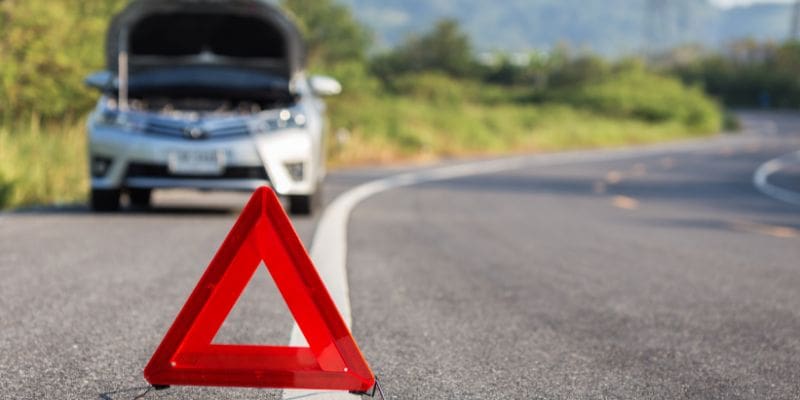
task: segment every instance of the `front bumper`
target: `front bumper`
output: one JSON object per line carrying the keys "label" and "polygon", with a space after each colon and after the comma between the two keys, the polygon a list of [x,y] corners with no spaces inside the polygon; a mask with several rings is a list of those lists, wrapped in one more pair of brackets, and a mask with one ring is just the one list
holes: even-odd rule
{"label": "front bumper", "polygon": [[[92,175],[91,185],[93,189],[159,188],[188,188],[206,190],[234,190],[249,191],[268,184],[280,195],[305,195],[313,193],[316,187],[316,174],[310,135],[301,128],[266,134],[254,134],[230,138],[198,140],[164,137],[128,131],[116,127],[90,122],[88,127],[89,133],[89,150]],[[170,155],[176,152],[209,152],[224,152],[224,168],[219,174],[199,175],[176,174],[170,171],[169,165]],[[93,164],[102,159],[108,165],[100,172]],[[297,174],[297,165],[302,165],[302,175]]]}

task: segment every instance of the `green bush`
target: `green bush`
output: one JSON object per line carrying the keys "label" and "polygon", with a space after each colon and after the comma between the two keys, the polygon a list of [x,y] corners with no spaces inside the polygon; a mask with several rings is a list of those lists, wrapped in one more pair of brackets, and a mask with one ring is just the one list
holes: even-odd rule
{"label": "green bush", "polygon": [[457,21],[449,19],[444,19],[438,21],[432,29],[419,36],[411,36],[403,43],[391,51],[373,58],[371,62],[371,71],[384,81],[390,80],[399,75],[413,73],[436,72],[459,78],[475,76],[479,69],[474,57],[469,37],[463,32]]}
{"label": "green bush", "polygon": [[327,66],[355,61],[364,62],[371,39],[369,32],[355,18],[348,7],[333,0],[281,0],[279,4],[293,16],[306,41],[309,62],[313,65],[322,65]]}
{"label": "green bush", "polygon": [[558,102],[617,117],[627,117],[655,123],[676,122],[698,132],[719,130],[722,122],[721,109],[697,87],[688,87],[676,79],[648,72],[634,70],[617,73],[601,81],[553,91],[544,95],[545,100]]}
{"label": "green bush", "polygon": [[795,108],[800,106],[800,41],[792,41],[778,45],[773,43],[760,43],[749,40],[732,43],[725,52],[699,55],[688,61],[667,60],[665,69],[690,84],[702,86],[707,93],[718,98],[728,106],[739,107],[784,108]]}
{"label": "green bush", "polygon": [[470,92],[468,86],[474,85],[474,82],[464,81],[459,81],[442,74],[428,72],[419,74],[407,74],[394,79],[391,83],[391,87],[395,93],[402,96],[406,96],[438,106],[447,106],[452,107],[457,106],[468,100]]}
{"label": "green bush", "polygon": [[[353,61],[349,62],[338,63],[319,70],[315,69],[312,73],[319,73],[331,76],[337,79],[342,85],[345,97],[352,96],[361,96],[366,95],[370,96],[383,90],[381,82],[369,73],[365,64],[360,62]],[[332,103],[339,101],[340,97],[332,97],[327,100]]]}
{"label": "green bush", "polygon": [[59,119],[70,116],[79,116],[89,110],[97,95],[84,87],[83,80],[89,72],[103,67],[103,38],[110,16],[124,4],[124,0],[95,0],[91,1],[73,0],[2,0],[0,4],[0,77],[0,122],[8,123],[12,120],[26,120],[32,115],[52,119]]}
{"label": "green bush", "polygon": [[0,210],[10,205],[10,201],[13,193],[14,182],[5,176],[2,170],[0,170]]}
{"label": "green bush", "polygon": [[21,206],[35,204],[69,203],[83,200],[88,190],[88,175],[86,155],[87,146],[84,120],[42,123],[38,118],[28,121],[0,127],[0,208]]}

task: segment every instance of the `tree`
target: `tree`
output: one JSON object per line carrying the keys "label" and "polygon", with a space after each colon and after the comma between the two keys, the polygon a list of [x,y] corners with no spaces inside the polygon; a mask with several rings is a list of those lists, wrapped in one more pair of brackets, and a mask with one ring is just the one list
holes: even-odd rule
{"label": "tree", "polygon": [[377,75],[385,79],[389,79],[398,74],[413,72],[439,72],[455,77],[465,77],[475,73],[476,67],[469,38],[461,29],[457,21],[450,19],[444,19],[437,22],[433,30],[419,37],[412,36],[392,52],[376,57],[373,64],[373,69]]}
{"label": "tree", "polygon": [[32,115],[50,119],[58,119],[82,114],[90,108],[96,95],[83,86],[83,78],[93,70],[103,67],[103,39],[110,16],[124,5],[124,0],[97,0],[88,2],[80,0],[0,0],[0,84],[0,115],[4,120],[25,118]]}
{"label": "tree", "polygon": [[366,51],[371,42],[371,34],[354,18],[349,7],[337,3],[331,0],[282,0],[281,5],[293,15],[300,29],[304,35],[308,48],[309,63],[313,66],[331,66],[339,63],[353,61],[363,62],[366,57]]}

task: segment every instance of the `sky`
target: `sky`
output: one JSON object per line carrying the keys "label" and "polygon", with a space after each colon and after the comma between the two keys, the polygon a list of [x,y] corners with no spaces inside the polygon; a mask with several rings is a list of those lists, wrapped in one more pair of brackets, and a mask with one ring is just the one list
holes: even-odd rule
{"label": "sky", "polygon": [[721,7],[727,8],[736,6],[741,5],[746,5],[760,3],[790,3],[794,0],[711,0],[712,3]]}

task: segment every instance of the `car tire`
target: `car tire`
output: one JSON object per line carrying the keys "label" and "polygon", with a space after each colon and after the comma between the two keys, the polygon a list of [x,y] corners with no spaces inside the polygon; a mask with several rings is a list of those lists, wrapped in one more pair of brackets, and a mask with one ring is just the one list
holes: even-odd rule
{"label": "car tire", "polygon": [[310,215],[314,212],[313,201],[313,195],[289,195],[289,210],[292,215]]}
{"label": "car tire", "polygon": [[99,212],[112,212],[120,210],[120,190],[110,190],[92,189],[90,197],[90,207],[92,211]]}
{"label": "car tire", "polygon": [[131,205],[138,208],[149,208],[151,204],[152,194],[152,189],[129,189],[128,194]]}
{"label": "car tire", "polygon": [[322,206],[322,198],[321,185],[318,185],[314,193],[307,195],[289,195],[289,212],[293,215],[311,215]]}

